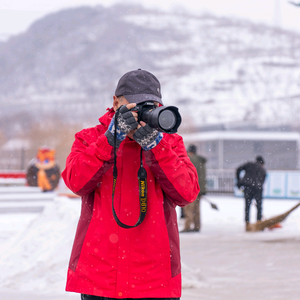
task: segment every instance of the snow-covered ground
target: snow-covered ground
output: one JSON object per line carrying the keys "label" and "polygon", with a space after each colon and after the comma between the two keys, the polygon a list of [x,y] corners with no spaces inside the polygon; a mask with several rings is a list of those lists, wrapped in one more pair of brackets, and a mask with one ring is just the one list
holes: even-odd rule
{"label": "snow-covered ground", "polygon": [[[181,250],[183,266],[183,293],[182,300],[222,299],[223,300],[247,299],[263,300],[268,299],[285,300],[300,299],[300,209],[294,211],[282,224],[282,228],[255,233],[245,233],[244,228],[244,206],[243,199],[231,197],[213,196],[208,196],[211,201],[218,205],[219,210],[213,210],[207,202],[201,201],[202,228],[200,233],[181,233]],[[42,213],[0,213],[0,300],[48,300],[79,299],[79,295],[64,292],[65,280],[68,262],[80,210],[80,201],[62,197],[55,197],[53,201],[39,200],[38,205],[45,205]],[[266,218],[283,213],[295,205],[298,201],[290,200],[269,200],[264,200],[264,209],[263,214]],[[253,204],[251,214],[252,221],[255,221],[256,210]],[[28,202],[28,194],[26,194],[27,200],[19,206],[34,205],[33,202]],[[0,207],[7,207],[9,202],[0,201]],[[183,220],[179,218],[179,228],[183,227]]]}

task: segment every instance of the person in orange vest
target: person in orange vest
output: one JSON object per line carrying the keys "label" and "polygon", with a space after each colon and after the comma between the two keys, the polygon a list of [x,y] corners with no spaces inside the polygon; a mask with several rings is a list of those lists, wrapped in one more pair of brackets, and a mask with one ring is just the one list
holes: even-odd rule
{"label": "person in orange vest", "polygon": [[29,164],[26,176],[28,186],[37,186],[41,188],[45,192],[54,190],[57,186],[59,182],[60,176],[60,170],[55,158],[56,150],[47,146],[44,146],[39,148],[36,156]]}

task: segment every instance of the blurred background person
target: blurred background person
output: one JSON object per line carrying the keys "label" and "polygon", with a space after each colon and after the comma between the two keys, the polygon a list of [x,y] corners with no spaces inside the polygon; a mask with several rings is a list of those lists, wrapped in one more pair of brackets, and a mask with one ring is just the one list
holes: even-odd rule
{"label": "blurred background person", "polygon": [[52,191],[57,187],[59,182],[60,177],[60,169],[57,161],[56,160],[56,149],[46,146],[41,146],[38,150],[36,157],[30,161],[27,168],[26,177],[27,184],[30,186],[36,186],[40,187],[43,192]]}
{"label": "blurred background person", "polygon": [[[185,219],[185,223],[184,228],[181,232],[199,232],[201,228],[200,207],[200,203],[201,195],[206,195],[206,165],[207,159],[202,156],[197,155],[197,148],[193,143],[188,147],[187,151],[189,158],[196,168],[198,175],[198,179],[200,188],[200,192],[197,197],[195,201],[188,205],[183,208],[183,214]],[[193,228],[190,226],[193,225]]]}
{"label": "blurred background person", "polygon": [[[253,197],[256,201],[257,205],[257,221],[261,221],[262,217],[262,201],[263,185],[265,181],[266,175],[266,171],[264,167],[265,162],[262,156],[257,156],[255,162],[249,162],[238,167],[236,171],[237,186],[239,189],[244,186],[245,209],[245,213],[246,231],[250,230],[250,207]],[[240,179],[240,175],[243,170],[245,172],[244,176]]]}

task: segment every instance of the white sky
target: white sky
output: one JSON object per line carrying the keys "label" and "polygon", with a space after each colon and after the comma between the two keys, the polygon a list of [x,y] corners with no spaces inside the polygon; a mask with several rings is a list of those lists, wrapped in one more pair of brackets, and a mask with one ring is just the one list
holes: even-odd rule
{"label": "white sky", "polygon": [[[292,5],[287,0],[194,0],[179,0],[175,1],[167,0],[122,0],[122,3],[127,2],[134,2],[142,4],[149,7],[153,6],[160,7],[164,9],[169,9],[180,6],[185,7],[189,10],[196,12],[206,11],[217,15],[230,16],[235,16],[241,18],[245,18],[257,22],[280,26],[283,28],[295,30],[300,32],[300,7]],[[116,0],[27,0],[0,0],[0,34],[16,34],[26,30],[34,21],[51,12],[57,11],[63,8],[87,5],[93,6],[99,4],[107,6],[120,1]],[[300,2],[299,0],[293,0],[296,2]]]}

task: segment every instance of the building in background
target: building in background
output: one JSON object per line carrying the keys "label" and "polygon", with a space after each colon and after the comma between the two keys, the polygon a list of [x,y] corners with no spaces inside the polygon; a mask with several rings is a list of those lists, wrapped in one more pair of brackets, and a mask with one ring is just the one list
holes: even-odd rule
{"label": "building in background", "polygon": [[252,131],[208,131],[188,134],[183,134],[183,138],[186,145],[193,143],[198,147],[200,153],[208,158],[207,167],[208,169],[231,170],[235,169],[242,163],[250,160],[254,160],[256,155],[261,155],[265,158],[267,170],[299,170],[299,148],[300,134],[296,132]]}
{"label": "building in background", "polygon": [[25,170],[25,168],[28,162],[27,161],[27,150],[31,147],[31,143],[29,139],[25,139],[15,138],[17,139],[12,139],[8,141],[1,147],[0,148],[0,170]]}

